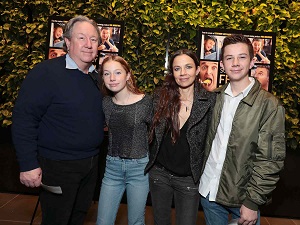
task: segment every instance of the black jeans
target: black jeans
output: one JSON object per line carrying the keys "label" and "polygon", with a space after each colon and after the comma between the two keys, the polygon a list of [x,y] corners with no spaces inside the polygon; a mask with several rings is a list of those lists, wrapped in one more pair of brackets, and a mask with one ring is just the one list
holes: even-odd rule
{"label": "black jeans", "polygon": [[41,189],[40,198],[42,213],[42,225],[83,225],[87,212],[90,207],[93,197],[98,174],[98,155],[87,159],[64,161],[57,161],[43,158],[39,158],[40,164],[42,171],[42,182],[47,185],[56,186],[60,186],[62,189],[62,194],[55,194]]}
{"label": "black jeans", "polygon": [[199,183],[195,184],[191,176],[185,177],[180,177],[172,175],[162,168],[157,168],[159,167],[155,166],[149,171],[149,183],[152,203],[154,218],[155,225],[171,225],[171,211],[173,196],[174,198],[175,209],[176,215],[176,225],[196,225],[200,196],[198,190]]}

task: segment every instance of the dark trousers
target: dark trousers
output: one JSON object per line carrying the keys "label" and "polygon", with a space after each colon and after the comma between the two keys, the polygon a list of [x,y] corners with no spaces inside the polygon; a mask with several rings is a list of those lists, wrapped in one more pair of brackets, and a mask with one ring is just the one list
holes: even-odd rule
{"label": "dark trousers", "polygon": [[98,155],[87,159],[64,161],[58,161],[42,158],[39,159],[42,172],[42,181],[45,185],[58,186],[62,187],[62,194],[55,194],[42,189],[40,195],[40,200],[42,212],[42,225],[83,225],[87,212],[90,207],[93,197],[98,174]]}
{"label": "dark trousers", "polygon": [[171,225],[171,211],[173,196],[174,198],[175,209],[176,215],[176,225],[195,225],[197,220],[198,209],[200,201],[200,196],[198,192],[198,187],[199,183],[195,184],[191,176],[185,177],[180,177],[172,175],[162,168],[154,166],[149,173],[149,183],[152,203],[154,218],[155,225]]}

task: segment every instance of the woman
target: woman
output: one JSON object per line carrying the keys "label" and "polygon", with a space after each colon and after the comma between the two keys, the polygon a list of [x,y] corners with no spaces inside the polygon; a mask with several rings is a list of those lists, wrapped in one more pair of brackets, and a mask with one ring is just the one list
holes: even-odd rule
{"label": "woman", "polygon": [[198,84],[199,62],[195,54],[189,50],[184,49],[174,53],[169,62],[169,70],[162,87],[156,93],[154,97],[154,116],[152,125],[150,131],[150,140],[151,144],[150,159],[145,171],[149,173],[149,181],[155,224],[160,225],[171,224],[170,217],[173,196],[176,210],[176,225],[192,225],[196,224],[200,195],[199,197],[198,188],[206,133],[215,101],[215,94],[207,91]]}
{"label": "woman", "polygon": [[115,221],[120,202],[126,189],[128,210],[128,225],[145,225],[144,219],[145,207],[149,189],[149,184],[148,175],[143,174],[145,167],[148,162],[148,137],[147,126],[151,123],[152,99],[149,95],[142,94],[135,85],[133,75],[128,64],[123,58],[113,55],[105,58],[100,69],[100,74],[103,79],[104,91],[107,95],[103,100],[103,108],[105,115],[108,128],[109,138],[109,144],[104,177],[102,183],[99,200],[97,223],[99,225],[113,225]]}

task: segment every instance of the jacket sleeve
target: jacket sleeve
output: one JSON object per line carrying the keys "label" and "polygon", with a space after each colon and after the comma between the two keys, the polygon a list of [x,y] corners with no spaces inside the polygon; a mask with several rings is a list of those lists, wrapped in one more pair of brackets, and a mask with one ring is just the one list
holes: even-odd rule
{"label": "jacket sleeve", "polygon": [[279,172],[283,169],[286,152],[285,141],[285,108],[277,101],[269,101],[266,107],[267,109],[262,117],[262,118],[258,134],[258,140],[256,148],[257,149],[253,163],[252,175],[249,181],[246,194],[246,198],[243,204],[248,208],[257,211],[259,206],[268,203],[270,200],[272,191],[274,190],[279,179]]}

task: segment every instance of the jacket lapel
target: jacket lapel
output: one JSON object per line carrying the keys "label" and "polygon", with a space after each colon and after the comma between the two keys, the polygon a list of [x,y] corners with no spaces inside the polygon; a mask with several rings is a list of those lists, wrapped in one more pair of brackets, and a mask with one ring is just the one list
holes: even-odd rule
{"label": "jacket lapel", "polygon": [[200,121],[201,121],[206,114],[208,110],[209,110],[211,106],[206,93],[202,88],[197,89],[199,90],[195,89],[194,100],[190,116],[189,121],[188,130]]}
{"label": "jacket lapel", "polygon": [[158,124],[158,125],[155,129],[155,135],[157,143],[161,143],[163,138],[164,133],[166,124],[166,121],[162,121],[162,122]]}

